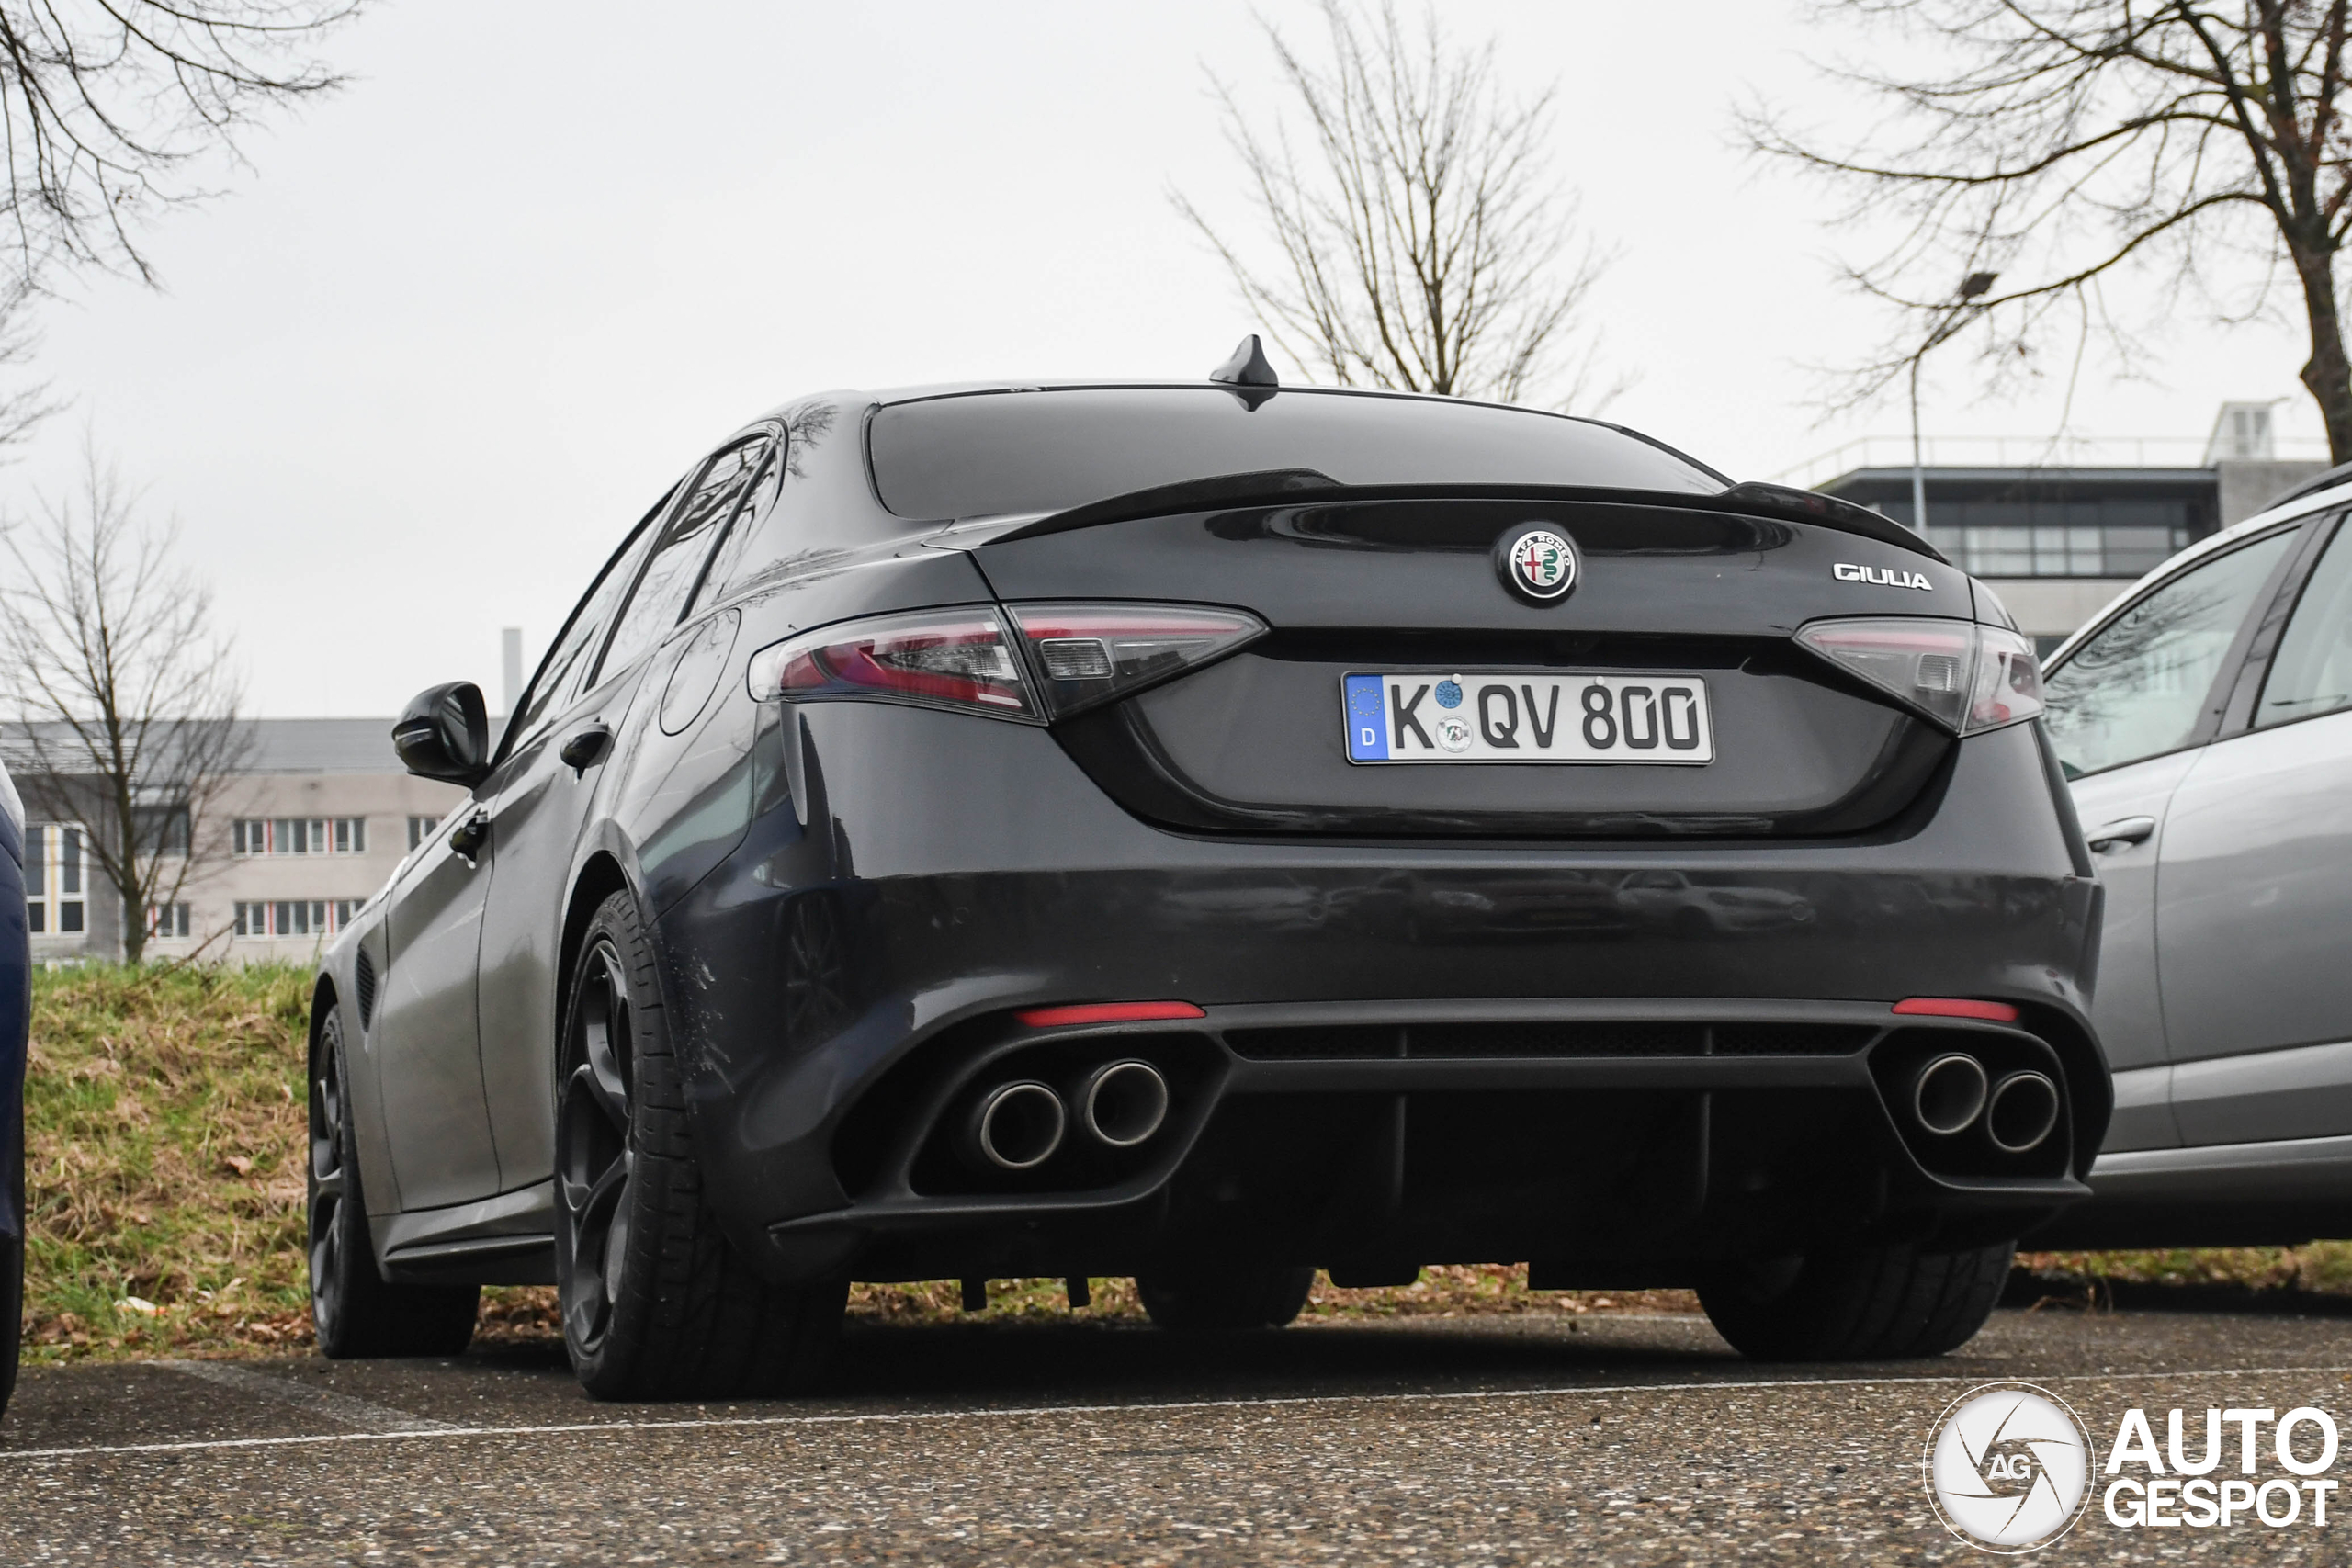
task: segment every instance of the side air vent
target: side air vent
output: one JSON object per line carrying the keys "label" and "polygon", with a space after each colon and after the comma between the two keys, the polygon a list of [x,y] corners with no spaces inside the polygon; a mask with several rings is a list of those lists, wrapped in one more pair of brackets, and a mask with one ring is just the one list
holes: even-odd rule
{"label": "side air vent", "polygon": [[377,976],[373,961],[366,946],[362,944],[357,953],[356,967],[356,985],[361,1026],[364,1031],[371,1026],[377,991]]}

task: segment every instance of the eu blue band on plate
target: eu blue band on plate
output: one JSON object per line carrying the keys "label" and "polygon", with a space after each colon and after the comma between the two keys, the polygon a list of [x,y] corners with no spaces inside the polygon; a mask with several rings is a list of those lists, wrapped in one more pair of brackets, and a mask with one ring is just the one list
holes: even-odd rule
{"label": "eu blue band on plate", "polygon": [[1349,674],[1344,679],[1349,755],[1354,761],[1382,761],[1390,758],[1384,678],[1375,674]]}

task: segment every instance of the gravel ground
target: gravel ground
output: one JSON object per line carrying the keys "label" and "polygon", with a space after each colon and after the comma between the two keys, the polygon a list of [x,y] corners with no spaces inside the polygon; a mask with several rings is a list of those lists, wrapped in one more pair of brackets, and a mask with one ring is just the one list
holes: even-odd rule
{"label": "gravel ground", "polygon": [[[2352,1408],[2352,1324],[2312,1317],[2006,1311],[1972,1344],[1942,1360],[1879,1367],[1761,1368],[1736,1359],[1701,1319],[1595,1316],[1318,1325],[1207,1347],[1127,1326],[1042,1323],[865,1327],[850,1336],[836,1388],[820,1400],[726,1407],[592,1404],[544,1348],[420,1362],[138,1363],[30,1369],[0,1434],[0,1558],[8,1563],[1161,1562],[1464,1563],[1976,1561],[1931,1513],[1921,1484],[1920,1449],[1936,1414],[1970,1384],[2022,1378],[2053,1390],[2082,1414],[2101,1456],[2128,1405],[2150,1409],[2160,1443],[2167,1408],[2215,1406]],[[2044,1561],[2342,1561],[2335,1526],[2122,1530],[2097,1505]]]}

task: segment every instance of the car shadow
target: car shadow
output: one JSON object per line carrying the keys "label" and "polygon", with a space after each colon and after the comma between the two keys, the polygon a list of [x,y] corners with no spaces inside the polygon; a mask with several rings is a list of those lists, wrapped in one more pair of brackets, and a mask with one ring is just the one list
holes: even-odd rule
{"label": "car shadow", "polygon": [[1737,1359],[1704,1325],[1674,1319],[1629,1317],[1589,1327],[1582,1322],[1488,1327],[1452,1323],[1329,1324],[1219,1337],[1182,1336],[1129,1324],[1010,1322],[920,1325],[853,1325],[843,1337],[830,1386],[834,1394],[861,1398],[937,1397],[946,1394],[1045,1401],[1307,1396],[1655,1380],[1737,1366]]}
{"label": "car shadow", "polygon": [[[1153,1403],[1216,1398],[1333,1397],[1595,1383],[1674,1382],[1736,1370],[1744,1364],[1702,1324],[1679,1318],[1630,1316],[1487,1325],[1454,1321],[1327,1324],[1218,1337],[1184,1337],[1126,1322],[998,1320],[966,1323],[879,1324],[854,1319],[845,1329],[819,1397],[864,1404],[973,1400],[992,1404]],[[526,1340],[478,1346],[464,1358],[471,1364],[517,1372],[568,1372],[560,1340]]]}
{"label": "car shadow", "polygon": [[[1331,1398],[1577,1386],[1668,1383],[1741,1377],[1748,1368],[1701,1318],[1651,1314],[1310,1320],[1288,1328],[1216,1336],[1174,1335],[1131,1317],[990,1316],[976,1319],[889,1321],[852,1314],[820,1387],[786,1404],[883,1410],[959,1404],[997,1406]],[[560,1337],[510,1335],[477,1340],[462,1364],[511,1375],[571,1380]]]}
{"label": "car shadow", "polygon": [[[966,1323],[879,1324],[852,1319],[818,1398],[865,1406],[967,1402],[997,1404],[1161,1403],[1228,1398],[1316,1398],[1611,1383],[1679,1382],[1736,1370],[1744,1364],[1702,1323],[1678,1318],[1631,1316],[1603,1320],[1326,1324],[1218,1337],[1178,1336],[1128,1322],[997,1320]],[[478,1348],[467,1359],[516,1371],[566,1371],[560,1342]]]}

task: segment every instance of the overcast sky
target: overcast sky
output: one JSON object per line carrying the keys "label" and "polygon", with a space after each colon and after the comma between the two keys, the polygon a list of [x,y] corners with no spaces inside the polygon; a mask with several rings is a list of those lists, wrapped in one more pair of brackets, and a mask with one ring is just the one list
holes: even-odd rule
{"label": "overcast sky", "polygon": [[[97,279],[46,311],[40,369],[72,405],[0,479],[0,504],[62,485],[85,430],[182,529],[189,561],[211,578],[261,715],[388,715],[433,681],[475,678],[498,703],[498,628],[519,624],[532,661],[626,526],[714,439],[781,400],[813,389],[1070,373],[1202,376],[1255,323],[1165,197],[1170,185],[1240,220],[1236,170],[1203,88],[1206,62],[1253,102],[1275,104],[1268,51],[1238,0],[994,5],[606,4],[597,0],[386,0],[328,48],[352,86],[250,141],[220,200],[165,217],[148,235],[164,290]],[[1836,49],[1778,0],[1685,0],[1665,30],[1657,8],[1594,0],[1445,0],[1460,37],[1497,36],[1512,81],[1560,84],[1557,173],[1582,192],[1585,222],[1621,255],[1598,294],[1611,363],[1640,381],[1605,412],[1744,478],[1770,478],[1859,435],[1905,431],[1903,406],[1821,423],[1809,369],[1868,339],[1874,321],[1837,283],[1824,195],[1735,151],[1727,111],[1743,93],[1819,99],[1800,56]],[[2294,374],[2303,354],[2289,322],[2208,326],[2185,313],[2147,380],[2089,379],[2075,397],[2075,431],[2202,438],[2222,399],[2279,399],[2285,433],[2317,433]],[[1928,377],[1930,431],[2041,434],[2058,420],[2064,376],[2021,401],[1982,400],[1958,355]],[[1315,26],[1307,6],[1278,0],[1262,9],[1304,41]]]}

